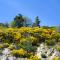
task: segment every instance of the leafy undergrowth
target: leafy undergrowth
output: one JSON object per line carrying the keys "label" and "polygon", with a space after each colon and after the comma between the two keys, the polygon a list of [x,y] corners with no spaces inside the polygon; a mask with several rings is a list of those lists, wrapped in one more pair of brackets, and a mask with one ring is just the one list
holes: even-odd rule
{"label": "leafy undergrowth", "polygon": [[2,49],[7,48],[11,50],[11,54],[15,56],[16,57],[28,58],[28,60],[35,60],[33,59],[37,60],[38,59],[39,60],[38,57],[34,56],[36,55],[36,51],[39,45],[43,42],[45,45],[46,43],[46,45],[49,49],[51,47],[59,51],[60,53],[60,33],[57,32],[53,29],[48,29],[36,27],[31,28],[33,27],[23,27],[19,28],[12,28],[0,29],[0,49],[4,50]]}

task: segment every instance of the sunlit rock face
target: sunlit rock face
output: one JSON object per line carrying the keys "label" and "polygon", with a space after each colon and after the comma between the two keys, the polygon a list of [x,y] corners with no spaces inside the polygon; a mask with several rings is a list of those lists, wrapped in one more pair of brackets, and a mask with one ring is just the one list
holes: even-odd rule
{"label": "sunlit rock face", "polygon": [[7,55],[10,54],[10,50],[8,48],[4,48],[3,52],[2,50],[3,55]]}
{"label": "sunlit rock face", "polygon": [[[36,54],[38,58],[41,58],[41,60],[53,60],[55,56],[56,56],[60,57],[60,52],[55,49],[51,48],[49,48],[43,44],[39,44],[41,45],[37,48],[37,50]],[[46,55],[46,58],[43,58],[42,55],[42,53],[45,57]]]}
{"label": "sunlit rock face", "polygon": [[5,49],[2,51],[2,56],[0,56],[0,60],[16,60],[16,57],[15,57],[11,55],[11,51],[7,48],[3,48]]}
{"label": "sunlit rock face", "polygon": [[40,45],[37,49],[37,54],[38,58],[41,58],[41,54],[45,52],[46,50],[44,44],[43,43],[41,44]]}
{"label": "sunlit rock face", "polygon": [[[39,47],[37,47],[37,51],[36,54],[38,58],[41,58],[41,60],[53,60],[55,56],[56,56],[60,57],[60,52],[55,49],[51,48],[49,48],[44,44],[42,42],[42,45],[41,43]],[[17,58],[11,55],[11,50],[7,48],[4,48],[4,50],[2,50],[2,54],[0,56],[0,60],[26,60],[28,59],[22,58]],[[43,55],[43,56],[42,57],[42,55]],[[44,56],[45,56],[45,57],[44,58]]]}

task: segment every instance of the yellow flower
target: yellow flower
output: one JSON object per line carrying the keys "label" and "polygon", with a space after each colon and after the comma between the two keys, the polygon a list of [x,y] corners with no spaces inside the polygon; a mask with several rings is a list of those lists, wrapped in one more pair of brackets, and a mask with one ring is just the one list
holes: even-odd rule
{"label": "yellow flower", "polygon": [[7,31],[9,32],[13,32],[14,29],[12,28],[8,28]]}
{"label": "yellow flower", "polygon": [[18,50],[18,54],[21,55],[25,55],[26,53],[26,51],[25,50],[21,48],[22,49]]}
{"label": "yellow flower", "polygon": [[37,40],[38,39],[32,36],[30,36],[30,38],[32,42],[36,42]]}
{"label": "yellow flower", "polygon": [[27,60],[41,60],[36,56],[32,56]]}
{"label": "yellow flower", "polygon": [[4,31],[0,29],[0,33]]}
{"label": "yellow flower", "polygon": [[60,53],[60,46],[57,46],[57,49]]}
{"label": "yellow flower", "polygon": [[14,49],[16,48],[12,45],[11,44],[8,48],[12,50],[13,49]]}
{"label": "yellow flower", "polygon": [[14,32],[14,38],[17,40],[21,38],[21,34],[18,32]]}
{"label": "yellow flower", "polygon": [[33,32],[42,32],[42,28],[36,27],[34,29],[33,27]]}
{"label": "yellow flower", "polygon": [[3,48],[4,47],[1,43],[0,46],[0,48]]}
{"label": "yellow flower", "polygon": [[51,35],[50,34],[46,34],[46,38],[51,38]]}
{"label": "yellow flower", "polygon": [[60,58],[55,56],[53,60],[60,60],[58,59]]}
{"label": "yellow flower", "polygon": [[29,32],[27,33],[32,32],[31,30],[33,29],[29,27],[21,27],[23,28],[19,28],[19,32],[22,33]]}
{"label": "yellow flower", "polygon": [[18,50],[14,50],[12,51],[13,55],[17,55],[16,54],[20,56],[24,56],[27,52],[23,49],[22,48]]}

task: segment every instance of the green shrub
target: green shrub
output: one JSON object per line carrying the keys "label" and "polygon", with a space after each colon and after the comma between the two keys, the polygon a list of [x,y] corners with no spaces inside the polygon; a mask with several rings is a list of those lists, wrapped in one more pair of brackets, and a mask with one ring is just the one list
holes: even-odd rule
{"label": "green shrub", "polygon": [[11,50],[15,49],[14,45],[13,44],[9,45],[8,49],[9,48]]}
{"label": "green shrub", "polygon": [[60,60],[58,59],[60,58],[55,56],[53,60]]}
{"label": "green shrub", "polygon": [[45,43],[49,46],[50,45],[51,46],[55,45],[55,41],[53,40],[48,39],[48,40],[45,41]]}
{"label": "green shrub", "polygon": [[28,53],[23,49],[22,48],[18,50],[13,50],[12,53],[14,56],[19,57],[26,57],[24,56]]}
{"label": "green shrub", "polygon": [[60,46],[58,46],[56,47],[59,52],[60,52]]}
{"label": "green shrub", "polygon": [[42,60],[40,59],[36,56],[32,56],[27,60]]}
{"label": "green shrub", "polygon": [[8,43],[4,43],[3,46],[5,47],[9,47],[9,44]]}
{"label": "green shrub", "polygon": [[33,46],[31,42],[32,41],[25,41],[19,44],[20,48],[22,48],[28,52],[35,52],[37,48],[35,47],[37,46]]}
{"label": "green shrub", "polygon": [[4,48],[3,44],[0,44],[0,49],[3,49]]}

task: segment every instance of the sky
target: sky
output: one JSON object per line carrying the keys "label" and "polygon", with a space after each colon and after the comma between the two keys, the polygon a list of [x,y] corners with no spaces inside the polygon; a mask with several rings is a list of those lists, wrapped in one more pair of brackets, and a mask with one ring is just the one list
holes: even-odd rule
{"label": "sky", "polygon": [[44,26],[44,25],[47,26],[47,25],[50,26],[59,26],[60,24],[60,0],[0,0],[0,23],[5,23],[13,21],[14,17],[18,14],[20,13],[23,14],[23,15],[28,17],[32,19],[33,23],[34,21],[36,16],[39,16],[39,18],[41,21],[41,25]]}

